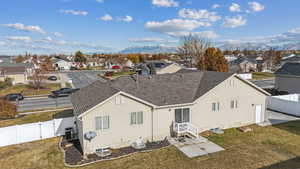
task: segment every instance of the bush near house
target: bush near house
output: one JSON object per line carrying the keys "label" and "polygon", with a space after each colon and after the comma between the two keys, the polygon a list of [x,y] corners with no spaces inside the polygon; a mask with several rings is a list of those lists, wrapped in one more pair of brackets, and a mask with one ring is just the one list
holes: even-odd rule
{"label": "bush near house", "polygon": [[5,81],[0,81],[0,90],[3,89],[4,89],[8,87],[12,86],[12,79],[8,78],[6,78]]}
{"label": "bush near house", "polygon": [[17,113],[17,109],[15,104],[9,102],[4,100],[0,100],[0,119],[6,119],[13,118],[15,117]]}

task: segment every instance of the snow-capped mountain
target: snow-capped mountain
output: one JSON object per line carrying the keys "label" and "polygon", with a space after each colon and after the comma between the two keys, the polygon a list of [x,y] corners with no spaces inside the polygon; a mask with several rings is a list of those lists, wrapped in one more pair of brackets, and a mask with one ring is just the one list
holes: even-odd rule
{"label": "snow-capped mountain", "polygon": [[122,53],[126,54],[131,53],[147,53],[151,54],[160,53],[176,53],[177,49],[176,47],[170,47],[158,45],[154,46],[137,46],[126,48],[119,52]]}

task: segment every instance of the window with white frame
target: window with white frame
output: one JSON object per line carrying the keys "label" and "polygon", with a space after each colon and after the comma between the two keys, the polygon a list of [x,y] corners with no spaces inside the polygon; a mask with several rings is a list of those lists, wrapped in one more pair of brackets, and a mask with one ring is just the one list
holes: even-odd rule
{"label": "window with white frame", "polygon": [[233,80],[229,80],[229,83],[231,87],[234,87],[235,83],[235,81]]}
{"label": "window with white frame", "polygon": [[119,105],[125,103],[125,100],[123,96],[119,95],[120,96],[116,96],[115,99],[115,104]]}
{"label": "window with white frame", "polygon": [[213,103],[212,104],[212,111],[216,112],[220,110],[220,103],[219,102],[215,102]]}
{"label": "window with white frame", "polygon": [[133,112],[131,113],[130,114],[130,124],[132,125],[136,125],[143,124],[143,112]]}
{"label": "window with white frame", "polygon": [[236,100],[232,100],[230,104],[231,109],[237,108],[238,106],[238,101]]}
{"label": "window with white frame", "polygon": [[100,117],[95,117],[95,126],[96,130],[102,130],[109,129],[110,125],[109,127],[109,116],[98,116]]}

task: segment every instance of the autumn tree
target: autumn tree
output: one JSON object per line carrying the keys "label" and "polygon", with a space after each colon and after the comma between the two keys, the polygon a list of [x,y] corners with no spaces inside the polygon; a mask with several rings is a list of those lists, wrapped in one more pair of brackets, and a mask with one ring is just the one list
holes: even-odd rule
{"label": "autumn tree", "polygon": [[45,66],[41,60],[40,62],[38,56],[34,55],[32,58],[32,63],[33,61],[34,65],[37,65],[37,68],[33,70],[32,77],[32,84],[31,82],[32,87],[38,90],[42,87],[42,82],[46,77],[46,75],[45,75],[47,71]]}
{"label": "autumn tree", "polygon": [[198,63],[197,68],[200,70],[214,71],[223,72],[228,72],[229,69],[227,61],[224,56],[221,50],[219,49],[210,47],[210,48],[207,49],[204,54],[203,57],[201,57]]}
{"label": "autumn tree", "polygon": [[75,61],[76,62],[85,63],[87,61],[86,57],[81,51],[77,51],[75,54],[74,62]]}
{"label": "autumn tree", "polygon": [[25,61],[25,57],[24,57],[20,55],[20,57],[19,55],[16,59],[15,57],[15,62],[18,63],[23,63]]}
{"label": "autumn tree", "polygon": [[190,35],[182,37],[181,40],[181,44],[178,48],[178,54],[185,60],[190,62],[190,65],[191,67],[199,62],[199,61],[203,56],[207,48],[210,47],[210,42],[207,41],[207,40],[200,37],[199,36],[190,34]]}
{"label": "autumn tree", "polygon": [[128,54],[127,57],[128,59],[132,61],[132,62],[136,64],[136,63],[140,63],[140,58],[138,54]]}
{"label": "autumn tree", "polygon": [[1,98],[0,103],[0,119],[6,119],[13,118],[15,117],[17,113],[17,109],[15,104],[8,102],[10,101],[2,100]]}

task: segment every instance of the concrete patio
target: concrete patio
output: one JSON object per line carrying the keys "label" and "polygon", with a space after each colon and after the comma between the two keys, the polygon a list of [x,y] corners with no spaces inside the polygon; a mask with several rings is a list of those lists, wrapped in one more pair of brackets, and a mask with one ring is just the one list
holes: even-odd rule
{"label": "concrete patio", "polygon": [[203,137],[199,136],[200,137],[195,139],[189,138],[185,138],[184,141],[180,141],[179,139],[175,138],[169,138],[169,142],[176,147],[188,157],[191,158],[197,157],[213,153],[225,150],[225,149],[210,141]]}
{"label": "concrete patio", "polygon": [[300,120],[300,118],[290,115],[277,112],[269,110],[266,111],[268,111],[268,115],[269,115],[268,121],[261,123],[258,124],[258,125],[263,127],[273,125],[284,123],[291,121]]}

